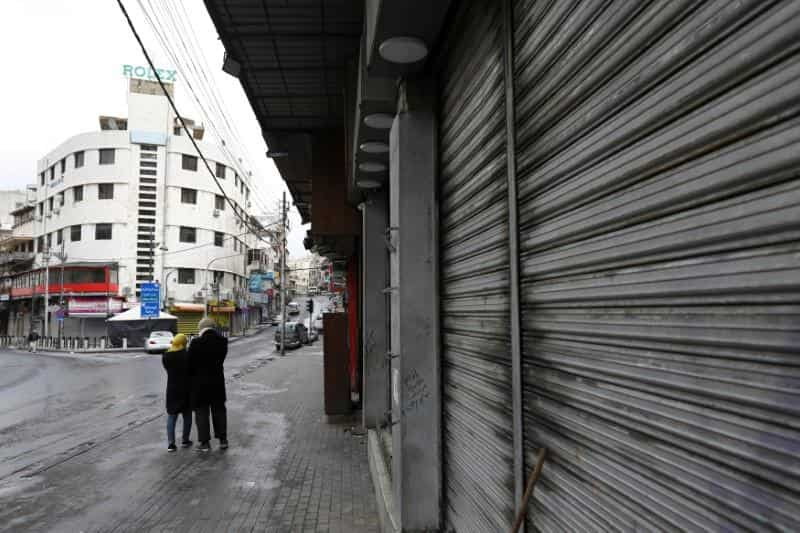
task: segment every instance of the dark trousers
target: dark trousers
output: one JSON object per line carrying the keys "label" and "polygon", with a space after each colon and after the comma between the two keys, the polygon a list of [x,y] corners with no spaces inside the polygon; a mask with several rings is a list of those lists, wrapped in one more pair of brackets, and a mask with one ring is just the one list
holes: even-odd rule
{"label": "dark trousers", "polygon": [[209,411],[213,424],[215,437],[219,439],[227,439],[227,419],[225,403],[221,402],[195,408],[195,419],[197,430],[199,443],[206,443],[210,441]]}

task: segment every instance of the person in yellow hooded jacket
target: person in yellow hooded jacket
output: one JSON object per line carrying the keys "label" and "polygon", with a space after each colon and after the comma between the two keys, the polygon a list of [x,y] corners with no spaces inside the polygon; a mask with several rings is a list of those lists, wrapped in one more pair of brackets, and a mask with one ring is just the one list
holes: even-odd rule
{"label": "person in yellow hooded jacket", "polygon": [[166,401],[167,423],[168,451],[173,452],[177,450],[175,442],[175,433],[178,415],[182,415],[183,422],[182,429],[182,447],[186,448],[192,445],[190,434],[192,426],[192,410],[190,400],[190,389],[188,369],[187,337],[183,334],[178,334],[173,338],[170,349],[162,355],[162,364],[167,373]]}

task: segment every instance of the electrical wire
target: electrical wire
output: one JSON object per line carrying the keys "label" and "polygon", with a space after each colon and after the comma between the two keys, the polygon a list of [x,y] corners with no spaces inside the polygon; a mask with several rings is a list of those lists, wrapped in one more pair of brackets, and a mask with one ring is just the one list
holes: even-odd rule
{"label": "electrical wire", "polygon": [[[184,41],[183,34],[188,32],[197,41],[193,29],[189,30],[179,22],[184,19],[188,20],[188,15],[183,17],[174,13],[170,4],[157,2],[153,4],[150,0],[146,0],[153,14],[152,18],[141,0],[137,1],[150,27],[184,79],[203,117],[218,138],[221,148],[245,183],[245,178],[252,175],[240,165],[241,161],[230,149],[225,139],[232,139],[239,144],[239,151],[244,151],[247,160],[247,149],[242,150],[244,144],[237,130],[227,119],[228,114],[220,100],[219,92],[206,74],[206,70],[197,64],[207,64],[207,60],[198,60],[192,51],[193,47]],[[253,191],[253,199],[263,211],[267,211],[265,203],[261,197],[259,188],[250,180],[248,190]],[[216,126],[220,115],[227,126],[227,133],[222,131]],[[201,99],[192,80],[192,72],[199,90],[203,93]],[[180,45],[173,44],[172,35],[178,35]],[[181,61],[178,56],[182,48],[185,61]],[[207,100],[210,104],[211,112],[202,101]],[[252,164],[248,159],[248,163],[252,168]],[[154,6],[160,6],[160,11]],[[203,49],[197,46],[201,53]],[[187,68],[182,68],[185,63]]]}
{"label": "electrical wire", "polygon": [[[267,241],[259,235],[259,232],[253,229],[248,218],[240,216],[234,202],[227,194],[212,170],[208,161],[188,128],[173,99],[167,90],[162,79],[157,70],[127,10],[121,0],[116,0],[130,28],[162,90],[186,135],[191,142],[198,155],[202,160],[209,174],[224,198],[233,210],[235,216],[240,219],[247,229],[260,240],[272,248],[273,243]],[[283,233],[285,241],[285,227]]]}

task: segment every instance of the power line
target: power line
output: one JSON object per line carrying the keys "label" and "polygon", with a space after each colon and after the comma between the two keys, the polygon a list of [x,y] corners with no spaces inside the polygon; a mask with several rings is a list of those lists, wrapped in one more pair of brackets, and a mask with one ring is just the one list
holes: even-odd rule
{"label": "power line", "polygon": [[271,246],[271,244],[262,238],[257,231],[254,231],[247,219],[240,216],[235,204],[227,194],[212,170],[208,161],[191,133],[186,125],[185,121],[176,106],[173,99],[167,90],[161,78],[127,11],[121,0],[116,0],[126,20],[143,53],[163,92],[180,123],[185,133],[203,162],[209,174],[220,191],[222,195],[233,210],[235,216],[240,219],[250,232],[263,242]]}
{"label": "power line", "polygon": [[[252,175],[239,165],[241,159],[229,149],[225,139],[232,139],[239,144],[240,151],[244,151],[245,158],[247,158],[247,152],[239,134],[227,119],[227,115],[220,101],[215,88],[206,75],[202,66],[197,66],[198,62],[192,52],[192,47],[187,45],[182,36],[184,32],[178,22],[182,17],[173,15],[169,4],[154,4],[147,0],[153,15],[152,19],[141,0],[136,0],[144,14],[146,19],[165,51],[175,64],[183,77],[200,111],[219,140],[223,151],[243,179]],[[265,202],[260,195],[260,190],[251,179],[250,185],[254,200],[262,210],[266,210]],[[211,111],[204,105],[192,82],[192,72],[194,72],[198,87],[203,93],[204,98],[210,102]],[[216,123],[220,115],[228,128],[228,133],[221,132]],[[184,53],[188,71],[183,68],[183,63],[178,56],[182,47]],[[170,36],[177,34],[182,46],[172,45],[173,41]],[[155,5],[160,5],[163,11],[156,9]],[[248,163],[252,168],[252,164],[248,159]],[[171,22],[171,31],[168,22]]]}

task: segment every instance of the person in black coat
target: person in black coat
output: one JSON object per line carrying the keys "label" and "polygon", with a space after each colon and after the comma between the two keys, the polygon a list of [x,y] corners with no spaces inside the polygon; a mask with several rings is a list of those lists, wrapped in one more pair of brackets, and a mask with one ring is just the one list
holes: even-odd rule
{"label": "person in black coat", "polygon": [[178,415],[181,414],[183,419],[182,436],[182,447],[189,447],[193,443],[190,439],[192,423],[192,416],[188,370],[188,355],[186,350],[187,338],[184,334],[178,334],[173,339],[170,349],[162,355],[162,363],[167,373],[166,403],[167,419],[168,452],[173,452],[177,449],[175,442],[175,432]]}
{"label": "person in black coat", "polygon": [[192,406],[195,412],[199,445],[198,451],[206,452],[210,450],[210,436],[209,411],[213,422],[215,437],[219,439],[221,449],[228,448],[227,433],[226,396],[224,372],[224,362],[227,354],[228,340],[216,331],[214,320],[205,317],[198,323],[199,335],[191,341],[188,351]]}

